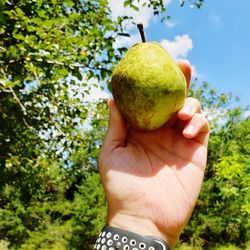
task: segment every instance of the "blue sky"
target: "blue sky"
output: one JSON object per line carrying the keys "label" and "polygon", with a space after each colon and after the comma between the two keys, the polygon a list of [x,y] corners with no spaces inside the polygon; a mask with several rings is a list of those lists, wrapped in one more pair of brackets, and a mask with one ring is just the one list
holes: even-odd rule
{"label": "blue sky", "polygon": [[[194,67],[195,73],[199,80],[203,80],[208,82],[220,92],[231,92],[240,97],[240,105],[244,106],[250,104],[250,95],[249,91],[250,79],[250,65],[249,61],[250,55],[250,0],[222,0],[218,1],[205,0],[204,6],[200,9],[190,7],[187,0],[185,7],[179,7],[179,0],[165,0],[168,12],[171,17],[170,21],[166,23],[161,23],[159,18],[154,17],[151,13],[146,10],[136,13],[130,10],[126,10],[125,13],[133,15],[136,22],[143,22],[145,27],[146,35],[148,41],[156,41],[162,44],[176,60],[184,58],[189,60]],[[128,24],[127,31],[131,34],[131,38],[121,38],[118,42],[117,46],[124,45],[128,47],[139,40],[137,30]],[[119,4],[117,0],[109,0],[114,16],[124,13],[124,9]]]}

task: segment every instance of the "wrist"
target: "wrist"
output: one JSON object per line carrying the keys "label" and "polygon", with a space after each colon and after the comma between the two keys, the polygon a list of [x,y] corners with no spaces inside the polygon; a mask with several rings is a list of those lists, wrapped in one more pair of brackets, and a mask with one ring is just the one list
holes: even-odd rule
{"label": "wrist", "polygon": [[157,237],[163,240],[173,249],[177,242],[179,236],[172,235],[168,233],[162,231],[149,219],[137,216],[124,214],[120,213],[116,213],[115,215],[111,216],[109,215],[107,218],[107,223],[109,226],[116,227],[122,229],[127,230],[134,233],[139,234],[143,236],[148,236]]}

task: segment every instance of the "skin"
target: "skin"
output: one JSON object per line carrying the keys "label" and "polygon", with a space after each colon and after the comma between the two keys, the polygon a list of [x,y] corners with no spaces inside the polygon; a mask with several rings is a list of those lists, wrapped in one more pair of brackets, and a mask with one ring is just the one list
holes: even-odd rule
{"label": "skin", "polygon": [[[209,126],[206,118],[202,115],[199,101],[193,98],[187,97],[184,105],[170,121],[158,130],[147,132],[133,130],[127,125],[119,112],[113,100],[109,100],[110,116],[109,125],[99,157],[99,169],[108,204],[107,224],[134,232],[143,235],[160,237],[164,240],[173,248],[178,240],[180,234],[190,217],[198,197],[202,184],[207,157],[207,149],[209,134]],[[187,61],[183,61],[178,64],[185,76],[188,87],[191,77],[191,67]]]}

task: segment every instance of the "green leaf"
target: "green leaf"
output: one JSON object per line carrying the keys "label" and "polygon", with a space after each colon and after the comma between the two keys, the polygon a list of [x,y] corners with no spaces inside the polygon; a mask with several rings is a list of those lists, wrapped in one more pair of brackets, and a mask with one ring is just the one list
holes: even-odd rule
{"label": "green leaf", "polygon": [[4,3],[3,5],[2,1],[0,1],[0,24],[5,25],[6,23],[6,19],[4,15]]}
{"label": "green leaf", "polygon": [[70,8],[74,6],[74,2],[70,0],[64,0],[64,3]]}
{"label": "green leaf", "polygon": [[20,33],[16,34],[15,34],[12,36],[18,40],[25,40],[25,36],[24,38],[23,34]]}
{"label": "green leaf", "polygon": [[131,4],[130,7],[136,11],[139,11],[139,7],[135,6],[137,5]]}
{"label": "green leaf", "polygon": [[125,0],[123,4],[125,8],[126,7],[129,6],[131,4],[131,0]]}

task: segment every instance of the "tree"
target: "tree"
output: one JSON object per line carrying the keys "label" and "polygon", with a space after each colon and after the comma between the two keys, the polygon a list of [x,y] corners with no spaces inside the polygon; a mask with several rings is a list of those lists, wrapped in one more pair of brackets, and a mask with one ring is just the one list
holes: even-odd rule
{"label": "tree", "polygon": [[248,220],[250,212],[249,207],[249,196],[250,148],[250,116],[243,116],[249,111],[249,107],[244,108],[238,107],[232,107],[233,102],[233,98],[232,94],[224,94],[218,95],[216,91],[210,88],[208,84],[204,83],[200,88],[195,89],[192,94],[200,100],[210,119],[211,131],[209,146],[208,162],[203,187],[198,202],[191,219],[188,225],[185,229],[181,237],[182,241],[206,247],[218,245],[226,245],[230,243],[234,244],[240,247],[246,247],[247,242],[249,242],[249,222]]}
{"label": "tree", "polygon": [[[100,182],[95,174],[97,165],[96,158],[106,125],[107,107],[100,102],[98,109],[83,101],[90,88],[97,88],[100,82],[107,82],[114,66],[121,57],[126,49],[122,48],[114,49],[113,45],[117,37],[127,35],[123,28],[124,22],[130,18],[124,15],[113,21],[107,0],[81,1],[62,0],[44,1],[40,0],[36,1],[29,0],[25,1],[1,0],[0,5],[0,177],[0,238],[10,243],[9,248],[37,249],[45,248],[46,244],[57,248],[66,249],[69,244],[79,250],[81,236],[86,240],[86,245],[91,245],[99,227],[93,227],[89,233],[84,232],[84,228],[91,225],[92,218],[98,215],[100,210],[94,210],[80,228],[78,219],[79,215],[98,200],[102,204],[100,211],[104,211],[105,207],[102,194],[100,190],[85,203],[84,195],[93,191],[88,183],[93,183],[94,188]],[[144,3],[153,10],[156,16],[167,12],[163,1],[150,0]],[[91,120],[91,129],[84,133],[82,131],[93,112],[99,116]],[[124,1],[124,5],[137,9],[135,1]],[[203,1],[190,1],[200,7]],[[82,198],[83,204],[75,206]],[[77,231],[71,230],[77,224]]]}
{"label": "tree", "polygon": [[[91,104],[91,111],[93,118],[89,125],[89,130],[85,131],[84,135],[86,146],[72,152],[66,161],[53,158],[51,159],[45,157],[38,160],[35,166],[31,165],[32,161],[28,164],[20,163],[16,168],[22,168],[18,171],[19,177],[19,183],[10,185],[7,180],[2,189],[1,198],[0,219],[0,238],[6,240],[5,245],[9,242],[10,248],[27,249],[81,249],[84,247],[91,249],[97,235],[104,224],[106,211],[106,204],[104,194],[98,173],[96,167],[96,160],[99,149],[107,124],[107,105],[104,103]],[[26,193],[31,193],[27,200],[21,195]]]}
{"label": "tree", "polygon": [[[63,209],[71,207],[80,184],[86,179],[85,173],[96,165],[92,161],[98,148],[94,150],[95,142],[90,142],[90,136],[82,134],[81,129],[90,113],[86,103],[82,103],[90,87],[89,82],[90,78],[96,79],[92,85],[108,77],[115,61],[119,59],[122,50],[115,52],[112,45],[118,33],[122,33],[122,17],[119,23],[112,21],[109,8],[106,1],[1,1],[0,32],[0,174],[0,239],[5,239],[10,242],[10,247],[20,248],[29,239],[30,245],[36,237],[37,248],[43,248],[38,239],[44,239],[51,240],[49,233],[58,231],[65,226]],[[71,159],[80,148],[83,156],[79,164]],[[62,234],[57,236],[55,244],[66,245]],[[71,231],[68,226],[65,232]],[[114,36],[108,35],[114,32]],[[79,165],[84,161],[85,165]],[[39,232],[34,236],[35,231]]]}
{"label": "tree", "polygon": [[[74,147],[78,148],[85,145],[81,137],[75,135],[75,131],[84,124],[86,119],[89,115],[87,108],[82,103],[90,87],[97,87],[99,82],[107,80],[110,76],[113,67],[126,49],[122,48],[114,49],[113,45],[117,37],[125,35],[122,24],[130,17],[126,16],[119,17],[114,21],[111,16],[111,12],[107,0],[93,1],[73,1],[69,0],[61,1],[7,1],[1,0],[0,5],[1,12],[0,21],[0,110],[0,118],[1,164],[4,165],[11,155],[24,156],[31,158],[42,154],[57,158]],[[166,11],[163,0],[159,1],[151,0],[144,3],[158,14]],[[137,9],[134,1],[126,0],[123,5]],[[27,151],[23,152],[23,145],[29,144]],[[203,1],[192,1],[199,7]],[[91,78],[93,83],[89,85]],[[37,149],[34,153],[32,149]]]}

